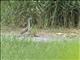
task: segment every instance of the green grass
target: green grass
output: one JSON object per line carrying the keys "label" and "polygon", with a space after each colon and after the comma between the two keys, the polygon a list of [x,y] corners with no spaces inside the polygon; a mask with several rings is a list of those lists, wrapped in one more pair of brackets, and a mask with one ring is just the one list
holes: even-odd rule
{"label": "green grass", "polygon": [[69,39],[72,41],[61,41],[47,42],[36,42],[24,40],[18,40],[17,38],[13,37],[8,37],[2,36],[1,41],[1,60],[79,60],[79,54],[80,52],[79,51],[80,45],[78,40],[72,39],[73,40]]}

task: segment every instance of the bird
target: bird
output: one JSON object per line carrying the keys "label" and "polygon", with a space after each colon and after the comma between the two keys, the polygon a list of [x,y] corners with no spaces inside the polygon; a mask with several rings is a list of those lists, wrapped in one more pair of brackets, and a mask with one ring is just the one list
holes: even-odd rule
{"label": "bird", "polygon": [[27,27],[23,29],[22,30],[20,33],[21,35],[27,32],[28,32],[28,28]]}
{"label": "bird", "polygon": [[27,35],[30,36],[35,37],[39,37],[39,35],[37,35],[37,34],[32,32],[32,34],[30,29],[29,31],[27,27],[23,29],[20,33],[20,35],[22,35],[26,33],[27,31]]}
{"label": "bird", "polygon": [[20,35],[22,35],[27,32],[28,32],[27,36],[28,35],[31,36],[29,35],[37,37],[39,36],[35,34],[37,33],[35,33],[31,34],[31,25],[30,21],[32,20],[31,16],[28,20],[28,24],[27,27],[24,28],[20,33]]}

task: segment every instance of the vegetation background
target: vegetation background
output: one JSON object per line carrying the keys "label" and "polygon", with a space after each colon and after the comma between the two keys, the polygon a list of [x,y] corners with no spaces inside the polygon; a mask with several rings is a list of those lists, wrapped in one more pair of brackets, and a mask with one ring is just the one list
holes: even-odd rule
{"label": "vegetation background", "polygon": [[[72,0],[55,0],[57,1],[51,0],[26,0],[28,1],[24,0],[2,0],[1,3],[1,19],[0,23],[1,27],[0,30],[2,34],[0,36],[1,41],[0,46],[1,56],[1,60],[54,60],[80,60],[80,1],[78,0],[70,1]],[[44,41],[42,39],[40,42],[36,39],[38,41],[33,41],[33,39],[31,36],[29,40],[28,37],[21,39],[18,37],[16,36],[19,34],[21,29],[26,27],[28,24],[28,18],[31,17],[32,19],[30,23],[31,23],[32,31],[34,35],[36,32],[44,33],[45,35],[49,35],[50,33],[54,35],[53,38],[55,38],[50,41],[52,42],[47,42],[51,40],[50,39],[46,42],[42,42]],[[46,30],[50,30],[49,31],[45,33]],[[37,37],[35,38],[39,38],[41,37]],[[43,35],[42,36],[44,39]],[[19,33],[17,33],[18,31]],[[52,36],[51,34],[50,36]],[[58,37],[60,38],[57,38]],[[56,38],[58,39],[55,39]]]}
{"label": "vegetation background", "polygon": [[72,0],[67,1],[63,0],[58,0],[54,1],[50,0],[52,1],[48,0],[44,1],[44,0],[43,1],[39,0],[40,1],[35,0],[34,2],[34,0],[24,1],[26,0],[22,1],[14,1],[16,0],[10,1],[11,0],[7,1],[1,1],[1,23],[0,23],[3,27],[4,25],[7,26],[22,27],[28,26],[27,25],[27,21],[30,15],[32,18],[32,22],[31,20],[32,27],[36,27],[35,26],[38,28],[48,28],[46,27],[51,28],[49,27],[53,28],[57,27],[56,28],[60,27],[67,28],[80,28],[80,1],[78,0],[70,1]]}

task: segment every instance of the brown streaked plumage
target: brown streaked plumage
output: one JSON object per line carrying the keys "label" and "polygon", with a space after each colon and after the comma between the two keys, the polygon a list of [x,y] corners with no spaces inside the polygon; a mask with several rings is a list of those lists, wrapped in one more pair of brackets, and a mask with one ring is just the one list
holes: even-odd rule
{"label": "brown streaked plumage", "polygon": [[27,26],[26,28],[23,29],[20,34],[23,34],[27,32],[28,30]]}

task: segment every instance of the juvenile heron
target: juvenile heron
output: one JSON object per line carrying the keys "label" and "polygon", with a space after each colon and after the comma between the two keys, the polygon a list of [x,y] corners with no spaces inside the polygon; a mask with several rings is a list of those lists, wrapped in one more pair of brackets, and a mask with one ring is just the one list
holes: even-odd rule
{"label": "juvenile heron", "polygon": [[31,24],[30,23],[32,19],[32,17],[31,17],[29,18],[28,19],[28,26],[22,30],[20,34],[23,34],[27,32],[30,33],[31,31]]}

